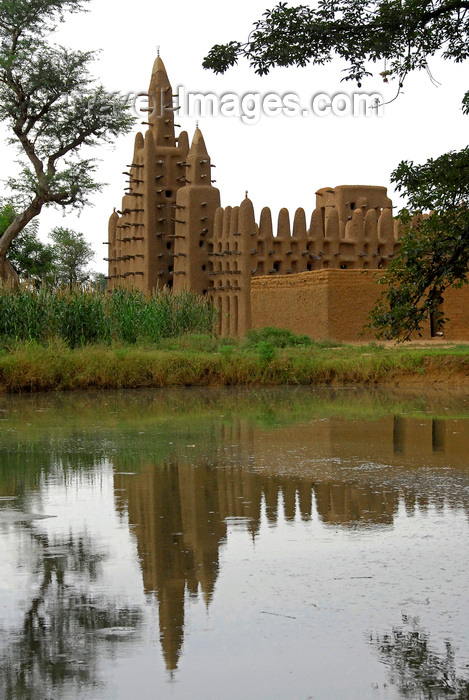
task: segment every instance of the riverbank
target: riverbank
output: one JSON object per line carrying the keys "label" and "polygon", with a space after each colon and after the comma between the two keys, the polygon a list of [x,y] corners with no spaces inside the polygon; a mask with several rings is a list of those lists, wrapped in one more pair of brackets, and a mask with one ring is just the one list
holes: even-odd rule
{"label": "riverbank", "polygon": [[59,341],[43,345],[31,343],[5,348],[0,351],[0,393],[23,392],[150,388],[176,386],[263,386],[290,385],[381,385],[450,384],[469,387],[469,345],[403,345],[393,346],[377,344],[350,345],[329,343],[278,347],[262,340],[254,343],[228,343],[206,336],[176,338],[156,347],[148,346],[111,347],[96,345],[72,349]]}

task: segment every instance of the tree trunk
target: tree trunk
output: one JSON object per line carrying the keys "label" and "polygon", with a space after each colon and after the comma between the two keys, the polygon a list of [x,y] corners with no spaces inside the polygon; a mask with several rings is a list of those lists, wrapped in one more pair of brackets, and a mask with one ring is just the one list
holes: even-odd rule
{"label": "tree trunk", "polygon": [[19,283],[19,278],[17,273],[11,263],[7,260],[5,256],[0,256],[0,282],[9,286],[16,287]]}
{"label": "tree trunk", "polygon": [[13,284],[15,287],[18,283],[18,275],[6,257],[9,248],[12,242],[27,225],[27,224],[41,212],[43,203],[36,197],[27,208],[22,213],[18,215],[6,230],[0,239],[0,280],[7,284]]}

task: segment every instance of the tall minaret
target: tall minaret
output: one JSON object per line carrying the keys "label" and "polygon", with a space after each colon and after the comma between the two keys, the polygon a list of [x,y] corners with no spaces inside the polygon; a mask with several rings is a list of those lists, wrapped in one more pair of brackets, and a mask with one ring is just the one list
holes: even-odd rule
{"label": "tall minaret", "polygon": [[122,208],[118,222],[113,216],[110,226],[110,234],[116,233],[110,245],[109,266],[110,288],[117,286],[139,288],[145,293],[150,293],[156,288],[173,287],[176,198],[177,191],[186,184],[186,160],[189,148],[187,133],[183,132],[176,138],[172,89],[162,59],[158,56],[155,61],[149,86],[147,115],[142,123],[148,127],[145,136],[137,134],[133,158],[125,173],[129,178],[128,191],[122,201]]}
{"label": "tall minaret", "polygon": [[148,120],[155,142],[156,146],[176,147],[173,100],[172,89],[163,61],[158,54],[154,64],[148,92],[149,99],[148,104]]}
{"label": "tall minaret", "polygon": [[200,294],[206,293],[209,285],[209,250],[213,235],[215,212],[220,205],[220,191],[212,185],[212,167],[201,130],[197,126],[186,163],[187,179],[185,186],[178,190],[176,201],[176,225],[174,279],[174,290],[190,290]]}

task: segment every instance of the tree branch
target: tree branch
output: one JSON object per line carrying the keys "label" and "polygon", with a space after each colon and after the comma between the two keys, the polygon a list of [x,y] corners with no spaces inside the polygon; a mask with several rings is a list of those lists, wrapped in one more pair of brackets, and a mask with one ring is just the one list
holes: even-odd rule
{"label": "tree branch", "polygon": [[11,243],[25,226],[42,211],[43,203],[40,197],[35,197],[28,207],[20,214],[18,215],[8,227],[0,239],[0,258],[5,256]]}
{"label": "tree branch", "polygon": [[453,12],[455,10],[465,9],[469,9],[469,2],[462,0],[458,0],[455,2],[453,2],[446,5],[443,5],[429,12],[423,13],[421,18],[421,22],[424,26],[430,21],[439,17],[442,15]]}
{"label": "tree branch", "polygon": [[81,133],[73,140],[70,143],[66,144],[48,158],[48,172],[51,174],[55,174],[55,165],[57,161],[68,153],[76,149],[83,144],[85,140],[91,136],[96,135],[96,128],[93,128]]}

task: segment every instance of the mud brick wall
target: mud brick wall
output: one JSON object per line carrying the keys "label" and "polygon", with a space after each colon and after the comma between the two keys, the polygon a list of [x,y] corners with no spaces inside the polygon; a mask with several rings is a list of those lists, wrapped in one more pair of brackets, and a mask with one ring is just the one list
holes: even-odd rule
{"label": "mud brick wall", "polygon": [[252,324],[253,328],[271,326],[287,328],[296,333],[306,334],[317,340],[331,339],[342,341],[370,340],[374,338],[373,333],[367,331],[361,339],[359,335],[370,312],[382,289],[377,283],[376,272],[371,270],[323,270],[301,273],[293,276],[261,277],[253,278],[251,282],[251,298]]}
{"label": "mud brick wall", "polygon": [[466,285],[460,289],[452,288],[445,291],[444,298],[444,302],[442,310],[444,315],[450,319],[444,326],[443,335],[446,340],[460,340],[469,341],[469,285]]}

